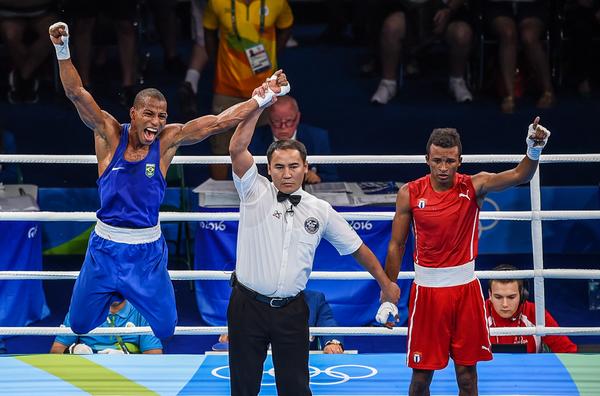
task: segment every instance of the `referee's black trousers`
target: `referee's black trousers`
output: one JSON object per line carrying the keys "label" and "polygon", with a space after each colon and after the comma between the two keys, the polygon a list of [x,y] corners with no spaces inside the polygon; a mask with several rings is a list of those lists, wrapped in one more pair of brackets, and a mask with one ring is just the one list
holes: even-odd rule
{"label": "referee's black trousers", "polygon": [[255,396],[259,394],[263,372],[263,367],[267,354],[268,344],[271,343],[276,386],[279,396],[303,396],[310,395],[308,364],[309,348],[308,307],[302,295],[283,307],[274,308],[265,303],[257,301],[234,287],[230,299],[227,313],[229,341],[229,357],[231,396]]}

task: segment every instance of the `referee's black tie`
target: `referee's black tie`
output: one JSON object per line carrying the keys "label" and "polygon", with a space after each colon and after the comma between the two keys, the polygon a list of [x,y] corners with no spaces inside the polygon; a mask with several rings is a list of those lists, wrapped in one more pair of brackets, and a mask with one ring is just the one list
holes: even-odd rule
{"label": "referee's black tie", "polygon": [[285,193],[278,191],[277,196],[277,201],[280,202],[285,201],[287,198],[293,206],[297,206],[299,203],[301,199],[301,195],[293,195]]}

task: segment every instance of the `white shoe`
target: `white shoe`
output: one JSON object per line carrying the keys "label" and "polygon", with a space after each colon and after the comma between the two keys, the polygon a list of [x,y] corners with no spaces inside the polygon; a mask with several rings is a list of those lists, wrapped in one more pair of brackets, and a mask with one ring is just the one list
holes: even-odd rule
{"label": "white shoe", "polygon": [[371,103],[383,104],[387,104],[392,98],[396,96],[397,92],[397,82],[394,80],[390,80],[382,79],[380,82],[378,87],[371,99]]}
{"label": "white shoe", "polygon": [[79,344],[73,343],[69,348],[69,352],[70,354],[79,355],[86,355],[93,354],[93,350],[88,345],[84,344]]}
{"label": "white shoe", "polygon": [[458,78],[450,77],[449,82],[449,90],[450,92],[458,103],[471,102],[473,99],[471,92],[469,91],[463,78]]}

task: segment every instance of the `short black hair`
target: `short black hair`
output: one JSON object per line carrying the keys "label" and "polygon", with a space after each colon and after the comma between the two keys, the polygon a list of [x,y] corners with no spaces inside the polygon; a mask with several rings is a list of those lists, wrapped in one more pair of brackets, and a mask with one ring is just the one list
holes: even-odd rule
{"label": "short black hair", "polygon": [[306,163],[307,155],[307,151],[305,145],[301,142],[297,140],[293,139],[285,139],[283,140],[274,141],[269,147],[267,151],[267,156],[268,164],[270,164],[273,153],[276,150],[296,150],[299,152],[304,163]]}
{"label": "short black hair", "polygon": [[459,156],[462,155],[462,146],[460,136],[458,132],[455,128],[437,128],[432,131],[426,146],[426,152],[429,156],[431,144],[439,147],[446,148],[458,147],[459,152]]}
{"label": "short black hair", "polygon": [[138,108],[142,105],[147,98],[152,98],[156,99],[160,101],[166,102],[165,96],[158,90],[154,88],[147,88],[142,90],[136,95],[133,103],[133,107]]}

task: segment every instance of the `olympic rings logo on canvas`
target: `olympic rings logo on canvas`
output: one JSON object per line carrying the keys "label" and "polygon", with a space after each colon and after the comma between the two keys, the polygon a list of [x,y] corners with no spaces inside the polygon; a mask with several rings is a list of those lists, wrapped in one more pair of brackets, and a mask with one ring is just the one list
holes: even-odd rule
{"label": "olympic rings logo on canvas", "polygon": [[[374,376],[378,373],[377,369],[370,366],[351,364],[345,364],[332,366],[322,369],[313,366],[309,366],[310,385],[337,385],[349,382],[349,381],[369,378]],[[262,386],[274,386],[275,371],[273,368],[263,371],[263,379]],[[229,380],[229,375],[221,372],[229,368],[227,366],[221,366],[212,370],[211,373],[214,377]],[[270,376],[274,381],[265,382]]]}

